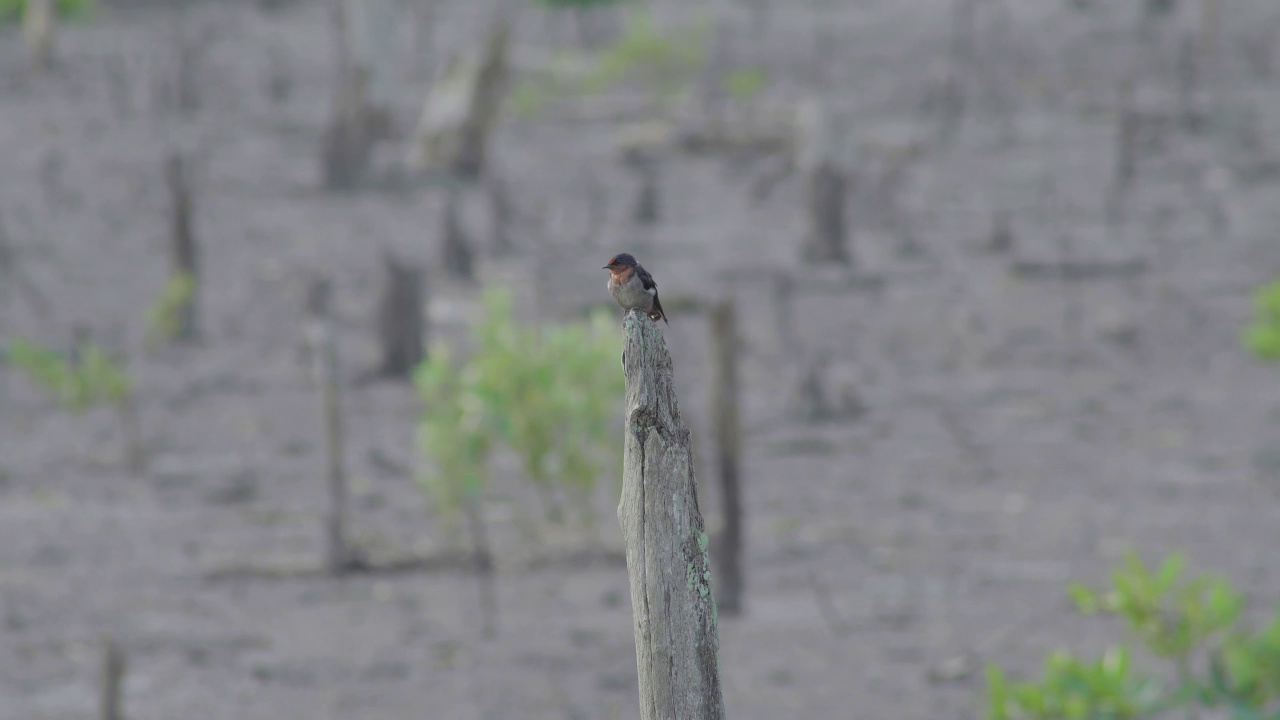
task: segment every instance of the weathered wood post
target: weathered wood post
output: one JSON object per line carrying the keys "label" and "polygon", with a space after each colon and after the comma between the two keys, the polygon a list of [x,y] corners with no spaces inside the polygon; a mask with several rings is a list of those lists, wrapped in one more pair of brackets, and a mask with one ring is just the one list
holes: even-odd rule
{"label": "weathered wood post", "polygon": [[719,649],[716,606],[711,587],[709,544],[697,500],[689,430],[680,419],[669,356],[661,329],[642,312],[631,310],[624,318],[625,426],[623,486],[618,515],[625,543],[632,599],[642,720],[722,720],[725,715],[719,673]]}
{"label": "weathered wood post", "polygon": [[100,720],[124,720],[122,705],[122,689],[125,670],[125,655],[114,638],[106,638],[103,642],[103,665],[100,680],[99,715]]}
{"label": "weathered wood post", "polygon": [[187,291],[180,294],[178,306],[174,308],[177,322],[172,340],[191,341],[198,339],[197,308],[199,285],[199,253],[194,228],[195,206],[189,169],[181,152],[174,150],[166,159],[164,167],[164,177],[170,199],[170,260],[171,268],[170,283],[185,283]]}
{"label": "weathered wood post", "polygon": [[446,189],[444,209],[440,217],[442,242],[442,262],[447,272],[453,277],[466,280],[475,280],[475,254],[471,247],[471,243],[463,229],[461,215],[462,189],[455,184],[450,184]]}
{"label": "weathered wood post", "polygon": [[58,18],[58,12],[55,0],[27,0],[22,16],[22,28],[32,69],[36,71],[46,70],[52,65]]}
{"label": "weathered wood post", "polygon": [[386,281],[378,308],[377,324],[382,360],[378,373],[381,377],[405,380],[410,379],[414,370],[425,358],[424,273],[421,268],[400,259],[389,251],[384,251],[383,259]]}
{"label": "weathered wood post", "polygon": [[354,567],[358,561],[347,541],[346,522],[346,509],[348,497],[344,455],[344,432],[341,410],[342,404],[336,342],[330,328],[329,309],[332,291],[331,283],[327,278],[315,277],[310,280],[307,292],[304,332],[312,365],[313,380],[319,389],[324,424],[329,502],[328,514],[325,520],[325,562],[327,571],[336,576]]}
{"label": "weathered wood post", "polygon": [[805,263],[852,265],[853,259],[848,249],[847,226],[845,219],[845,203],[848,185],[847,174],[836,161],[828,117],[818,101],[812,99],[800,106],[796,127],[800,137],[797,165],[804,180],[804,207],[805,229],[800,249],[801,258]]}

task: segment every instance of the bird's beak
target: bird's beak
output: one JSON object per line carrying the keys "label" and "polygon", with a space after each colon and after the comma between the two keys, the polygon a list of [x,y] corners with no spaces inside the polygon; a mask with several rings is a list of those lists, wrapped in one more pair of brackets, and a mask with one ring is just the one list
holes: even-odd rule
{"label": "bird's beak", "polygon": [[606,265],[607,266],[603,266],[602,269],[610,269],[610,266]]}

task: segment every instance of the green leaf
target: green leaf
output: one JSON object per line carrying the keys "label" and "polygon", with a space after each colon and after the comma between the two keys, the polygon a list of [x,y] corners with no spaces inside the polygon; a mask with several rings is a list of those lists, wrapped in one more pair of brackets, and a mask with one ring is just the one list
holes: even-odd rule
{"label": "green leaf", "polygon": [[1085,585],[1078,583],[1073,583],[1068,586],[1068,593],[1079,611],[1085,614],[1091,614],[1095,613],[1099,610],[1100,604],[1097,594]]}
{"label": "green leaf", "polygon": [[190,273],[176,273],[170,277],[157,301],[147,312],[147,342],[153,345],[162,341],[171,341],[180,337],[186,328],[186,315],[194,299],[196,290],[196,276]]}
{"label": "green leaf", "polygon": [[988,711],[987,716],[988,720],[1010,720],[1008,706],[1009,700],[1008,684],[1002,669],[995,665],[987,665],[986,672],[988,699]]}
{"label": "green leaf", "polygon": [[767,76],[762,69],[753,67],[734,71],[726,78],[724,83],[725,89],[733,98],[741,102],[748,102],[756,98],[763,90],[767,81]]}
{"label": "green leaf", "polygon": [[1157,583],[1160,589],[1162,590],[1172,587],[1182,573],[1184,566],[1184,560],[1181,554],[1175,553],[1170,555],[1162,562],[1157,574]]}
{"label": "green leaf", "polygon": [[1242,340],[1245,347],[1253,352],[1261,359],[1274,361],[1280,359],[1280,279],[1257,289],[1254,296],[1255,316],[1251,324],[1245,329]]}

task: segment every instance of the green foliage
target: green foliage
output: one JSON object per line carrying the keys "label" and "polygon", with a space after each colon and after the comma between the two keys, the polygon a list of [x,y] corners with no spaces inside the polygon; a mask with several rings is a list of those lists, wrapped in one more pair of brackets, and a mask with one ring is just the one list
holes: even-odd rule
{"label": "green foliage", "polygon": [[460,368],[454,366],[445,347],[438,347],[415,369],[414,380],[424,409],[418,427],[418,443],[420,450],[434,462],[434,472],[419,473],[419,481],[431,494],[442,511],[451,514],[459,508],[468,494],[480,495],[487,479],[487,464],[492,445],[492,434],[488,425],[487,409],[480,400],[486,392],[479,374],[474,367]]}
{"label": "green foliage", "polygon": [[1102,658],[1092,662],[1083,661],[1061,652],[1051,654],[1046,658],[1043,678],[1040,682],[1010,683],[1000,668],[991,665],[987,671],[990,710],[988,717],[992,720],[1008,720],[1018,718],[1138,718],[1154,709],[1158,700],[1158,688],[1149,681],[1134,677],[1129,649],[1122,646],[1110,649]]}
{"label": "green foliage", "polygon": [[[84,20],[90,17],[95,8],[95,0],[56,0],[56,6],[60,17],[67,20]],[[27,0],[0,0],[0,23],[13,22],[19,21],[25,11]]]}
{"label": "green foliage", "polygon": [[62,407],[78,414],[96,405],[120,406],[128,401],[132,392],[132,382],[126,370],[110,357],[106,351],[90,342],[79,347],[79,362],[75,363],[58,352],[19,338],[10,343],[9,354],[10,362],[55,396]]}
{"label": "green foliage", "polygon": [[590,321],[535,329],[521,327],[512,320],[510,295],[496,289],[485,293],[486,316],[474,329],[475,352],[465,364],[455,364],[445,348],[436,348],[416,370],[415,379],[424,408],[419,428],[419,447],[434,465],[434,471],[423,476],[422,483],[445,511],[457,508],[463,492],[479,492],[487,477],[487,464],[491,451],[499,442],[517,452],[525,476],[544,492],[556,486],[570,494],[587,495],[594,492],[599,474],[610,465],[620,464],[620,437],[609,421],[623,392],[623,377],[616,364],[621,340],[605,312],[593,316]]}
{"label": "green foliage", "polygon": [[731,97],[740,102],[749,102],[755,99],[763,90],[767,82],[767,75],[762,69],[753,67],[733,71],[724,79],[724,87]]}
{"label": "green foliage", "polygon": [[696,26],[684,29],[668,36],[658,31],[648,13],[637,12],[630,14],[623,34],[617,42],[603,53],[595,70],[581,84],[585,93],[597,93],[626,81],[636,81],[648,88],[656,96],[665,101],[676,99],[689,87],[704,61],[704,46],[705,26]]}
{"label": "green foliage", "polygon": [[1280,279],[1258,289],[1255,294],[1256,316],[1244,333],[1243,340],[1246,347],[1263,359],[1273,361],[1280,360]]}
{"label": "green foliage", "polygon": [[161,341],[170,341],[180,338],[188,329],[188,316],[196,289],[196,277],[190,273],[174,273],[166,284],[158,300],[147,312],[147,339],[149,344],[155,344]]}
{"label": "green foliage", "polygon": [[616,42],[588,60],[585,75],[580,69],[583,63],[581,58],[565,54],[558,57],[549,72],[525,80],[516,86],[510,98],[515,114],[525,116],[536,114],[546,101],[554,97],[597,94],[625,84],[639,85],[657,104],[669,104],[683,97],[691,88],[704,62],[705,24],[699,24],[670,33],[661,32],[647,13],[637,11],[629,14],[623,33]]}
{"label": "green foliage", "polygon": [[1136,671],[1131,661],[1132,649],[1127,645],[1112,646],[1099,661],[1084,661],[1063,652],[1048,656],[1042,680],[1012,684],[999,667],[988,667],[988,717],[992,720],[1091,718],[1154,718],[1177,708],[1223,708],[1238,720],[1280,720],[1280,608],[1271,622],[1260,631],[1251,632],[1240,622],[1245,600],[1225,580],[1204,576],[1182,581],[1184,563],[1179,555],[1170,556],[1157,569],[1150,569],[1134,553],[1113,573],[1112,588],[1101,592],[1076,584],[1068,590],[1078,609],[1085,614],[1105,613],[1123,618],[1130,634],[1152,655],[1172,662],[1174,682]]}

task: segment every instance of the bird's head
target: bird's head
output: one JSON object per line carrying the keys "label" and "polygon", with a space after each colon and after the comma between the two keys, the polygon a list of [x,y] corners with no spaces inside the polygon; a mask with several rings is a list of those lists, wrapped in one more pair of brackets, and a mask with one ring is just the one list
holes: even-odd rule
{"label": "bird's head", "polygon": [[612,274],[617,275],[622,274],[636,267],[637,263],[634,257],[627,253],[622,253],[613,256],[603,268],[611,271]]}

